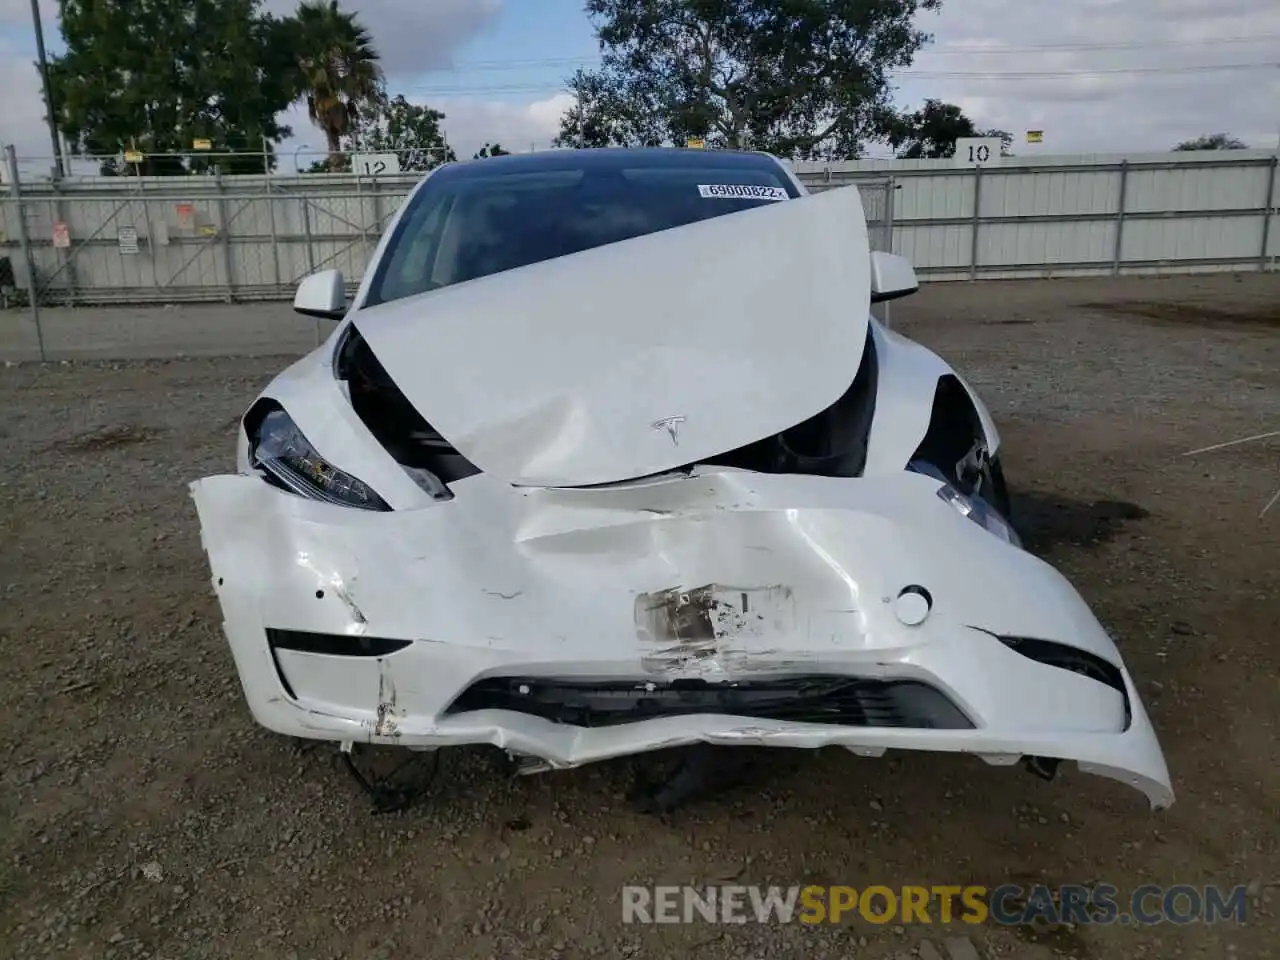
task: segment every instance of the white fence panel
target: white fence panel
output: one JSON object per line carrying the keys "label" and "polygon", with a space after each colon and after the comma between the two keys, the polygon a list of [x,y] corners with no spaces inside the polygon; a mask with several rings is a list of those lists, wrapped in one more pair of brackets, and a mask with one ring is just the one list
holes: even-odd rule
{"label": "white fence panel", "polygon": [[1006,217],[1115,215],[1117,211],[1121,175],[1119,171],[1065,171],[1004,173],[997,169],[984,171],[980,214],[984,219]]}
{"label": "white fence panel", "polygon": [[1148,169],[1131,171],[1126,209],[1134,213],[1143,212],[1245,210],[1260,208],[1264,204],[1270,170],[1264,165],[1236,166],[1215,165],[1207,167],[1175,169]]}
{"label": "white fence panel", "polygon": [[[793,168],[812,191],[857,185],[864,198],[874,249],[892,249],[912,259],[923,279],[936,280],[1218,270],[1275,269],[1280,255],[1280,191],[1275,154],[1259,150],[1155,155],[1008,158],[981,171],[955,167],[950,160],[797,162]],[[299,279],[315,269],[340,268],[351,286],[357,282],[390,218],[421,177],[412,172],[371,180],[340,174],[155,177],[73,177],[60,182],[18,183],[18,196],[0,197],[0,258],[8,258],[21,289],[31,272],[37,297],[48,304],[288,298]],[[137,231],[137,252],[120,247],[121,227]]]}
{"label": "white fence panel", "polygon": [[896,181],[898,188],[894,203],[894,222],[964,218],[972,218],[974,193],[972,178],[949,175],[899,177]]}
{"label": "white fence panel", "polygon": [[895,242],[894,251],[910,259],[921,274],[953,272],[963,272],[967,274],[972,250],[972,228],[970,224],[916,225],[899,221],[894,230]]}
{"label": "white fence panel", "polygon": [[979,234],[978,261],[980,267],[1001,267],[1024,266],[1028,267],[1095,264],[1110,266],[1114,250],[1115,223],[1104,221],[1085,220],[1064,222],[1000,223],[983,226]]}
{"label": "white fence panel", "polygon": [[1157,261],[1174,263],[1196,261],[1254,261],[1255,265],[1260,258],[1262,222],[1258,216],[1208,218],[1136,220],[1127,224],[1122,244],[1122,261],[1152,262]]}

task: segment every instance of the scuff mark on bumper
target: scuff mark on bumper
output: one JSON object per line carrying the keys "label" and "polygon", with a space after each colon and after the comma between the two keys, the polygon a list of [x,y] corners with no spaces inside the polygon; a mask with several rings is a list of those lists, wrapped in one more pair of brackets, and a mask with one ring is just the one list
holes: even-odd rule
{"label": "scuff mark on bumper", "polygon": [[[903,749],[974,753],[984,758],[1032,756],[1067,759],[1142,790],[1157,808],[1174,800],[1164,759],[1138,694],[1111,640],[1070,585],[1048,565],[984,532],[936,498],[931,480],[915,475],[854,481],[724,474],[679,479],[634,490],[511,497],[510,488],[482,475],[457,485],[455,499],[443,507],[379,514],[302,501],[248,476],[213,477],[192,486],[227,634],[249,705],[259,723],[287,735],[432,747],[485,743],[562,768],[682,744],[760,744],[806,749],[838,744],[862,756]],[[799,674],[922,682],[939,690],[973,721],[972,729],[909,729],[756,719],[703,713],[588,728],[496,708],[449,714],[449,705],[472,685],[487,678],[526,676],[553,681],[627,680],[731,682]],[[385,657],[280,650],[279,673],[264,635],[269,627],[350,637],[354,618],[346,600],[331,590],[317,597],[317,576],[349,587],[359,573],[361,634],[411,643]],[[1020,655],[990,634],[1051,637],[1117,664],[1123,690]],[[895,616],[891,599],[912,583],[928,584],[934,611],[924,623],[908,627]]]}

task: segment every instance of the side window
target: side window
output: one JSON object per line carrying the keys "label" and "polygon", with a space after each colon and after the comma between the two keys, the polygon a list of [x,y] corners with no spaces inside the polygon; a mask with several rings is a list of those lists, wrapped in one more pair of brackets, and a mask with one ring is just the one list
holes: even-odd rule
{"label": "side window", "polygon": [[398,299],[424,292],[439,284],[434,275],[442,226],[453,205],[453,197],[443,197],[438,202],[421,207],[406,225],[399,245],[390,252],[390,261],[382,283],[381,297],[384,301]]}

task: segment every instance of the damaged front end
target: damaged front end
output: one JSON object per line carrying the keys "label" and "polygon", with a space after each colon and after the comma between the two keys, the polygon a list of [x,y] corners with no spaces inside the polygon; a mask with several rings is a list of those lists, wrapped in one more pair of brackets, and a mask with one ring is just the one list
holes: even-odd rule
{"label": "damaged front end", "polygon": [[486,743],[554,768],[686,744],[846,747],[859,755],[914,749],[974,753],[997,765],[1027,757],[1068,759],[1142,790],[1158,808],[1173,801],[1163,757],[1134,685],[1109,638],[1069,584],[1046,564],[978,528],[937,496],[938,482],[919,474],[849,481],[698,467],[686,474],[613,489],[513,491],[483,474],[457,486],[448,509],[374,513],[300,499],[250,476],[212,477],[193,488],[230,642],[249,704],[260,724],[292,736],[423,747]]}
{"label": "damaged front end", "polygon": [[[225,628],[249,706],[260,724],[290,736],[423,749],[487,743],[517,758],[523,773],[684,746],[843,747],[863,757],[898,749],[970,753],[1001,766],[1025,759],[1042,775],[1063,759],[1141,790],[1158,809],[1174,800],[1163,755],[1140,699],[1112,641],[1068,581],[1023,549],[1002,516],[992,428],[962,382],[930,354],[868,322],[865,228],[855,190],[833,193],[642,237],[354,313],[327,351],[282,375],[245,417],[240,475],[210,477],[191,485]],[[685,291],[684,310],[671,311],[669,289]]]}

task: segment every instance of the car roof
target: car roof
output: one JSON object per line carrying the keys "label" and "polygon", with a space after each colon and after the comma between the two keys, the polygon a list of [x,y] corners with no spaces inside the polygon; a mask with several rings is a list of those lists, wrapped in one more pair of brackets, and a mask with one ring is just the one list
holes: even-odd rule
{"label": "car roof", "polygon": [[705,168],[778,171],[782,165],[778,159],[767,153],[742,151],[677,148],[594,148],[590,149],[563,149],[520,154],[510,154],[448,164],[436,170],[433,175],[450,179],[562,170],[607,171],[628,168]]}

